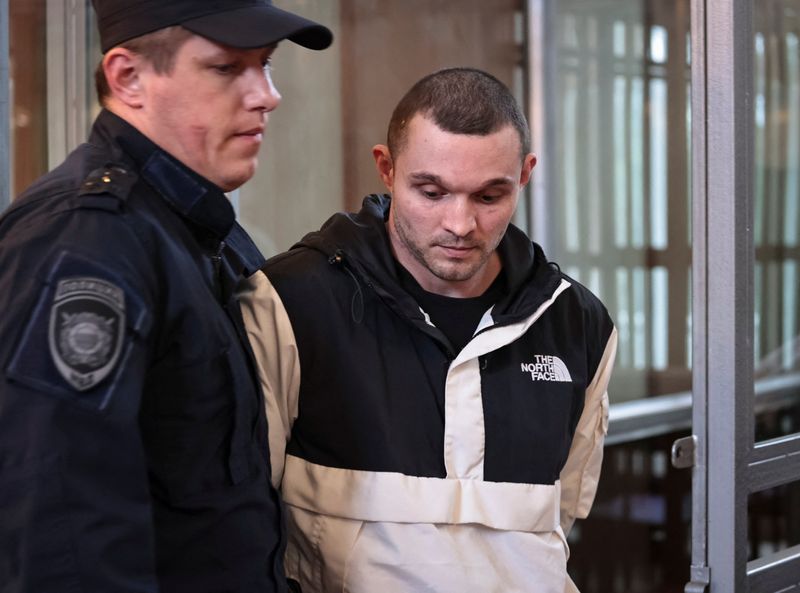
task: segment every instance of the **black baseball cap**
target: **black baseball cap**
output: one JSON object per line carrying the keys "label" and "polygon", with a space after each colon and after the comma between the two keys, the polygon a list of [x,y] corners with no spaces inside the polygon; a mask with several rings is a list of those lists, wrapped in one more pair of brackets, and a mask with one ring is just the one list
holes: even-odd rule
{"label": "black baseball cap", "polygon": [[333,37],[331,31],[326,27],[295,14],[275,7],[270,0],[92,0],[97,15],[102,49],[103,53],[127,40],[174,25],[180,25],[192,32],[222,44],[240,48],[254,48],[266,46],[284,39],[288,39],[302,46],[317,50],[325,49],[331,44]]}

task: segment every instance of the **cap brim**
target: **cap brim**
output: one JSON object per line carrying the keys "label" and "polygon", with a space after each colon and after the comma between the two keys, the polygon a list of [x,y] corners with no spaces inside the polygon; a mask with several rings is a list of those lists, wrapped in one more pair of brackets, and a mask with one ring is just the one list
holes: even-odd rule
{"label": "cap brim", "polygon": [[332,43],[333,37],[332,32],[324,26],[271,5],[260,5],[229,10],[185,21],[180,24],[192,32],[217,42],[237,48],[255,48],[270,45],[284,39],[288,39],[304,47],[315,50],[325,49]]}

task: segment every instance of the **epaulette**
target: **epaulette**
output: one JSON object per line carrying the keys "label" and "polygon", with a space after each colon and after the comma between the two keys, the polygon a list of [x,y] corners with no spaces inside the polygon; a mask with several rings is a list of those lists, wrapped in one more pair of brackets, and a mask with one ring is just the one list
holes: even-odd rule
{"label": "epaulette", "polygon": [[89,173],[83,182],[77,195],[81,197],[87,196],[94,206],[112,208],[117,206],[107,203],[103,205],[101,196],[111,196],[120,201],[126,200],[138,178],[136,174],[118,164],[107,164],[106,166],[96,169]]}

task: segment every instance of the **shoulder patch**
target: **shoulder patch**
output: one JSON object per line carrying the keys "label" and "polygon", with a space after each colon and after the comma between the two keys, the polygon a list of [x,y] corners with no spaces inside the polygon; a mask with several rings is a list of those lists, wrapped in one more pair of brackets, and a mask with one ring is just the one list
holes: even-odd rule
{"label": "shoulder patch", "polygon": [[86,391],[101,382],[113,369],[120,355],[125,331],[125,295],[122,289],[108,281],[90,277],[73,277],[60,280],[57,285],[53,302],[50,309],[48,339],[50,354],[56,368],[63,378],[78,391]]}
{"label": "shoulder patch", "polygon": [[113,164],[109,164],[104,167],[93,170],[84,180],[80,187],[79,196],[106,194],[122,199],[127,198],[133,186],[138,178],[136,174],[119,165]]}
{"label": "shoulder patch", "polygon": [[141,370],[130,374],[135,343],[148,334],[151,324],[151,314],[139,290],[112,266],[83,254],[61,251],[39,274],[38,292],[5,370],[8,378],[39,393],[53,396],[91,411],[104,412],[116,394],[123,392],[142,379]]}

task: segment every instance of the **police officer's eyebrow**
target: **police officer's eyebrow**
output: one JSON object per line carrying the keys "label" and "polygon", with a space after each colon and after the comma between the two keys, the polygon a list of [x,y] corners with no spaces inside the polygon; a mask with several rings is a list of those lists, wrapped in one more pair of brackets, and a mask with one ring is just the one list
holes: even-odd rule
{"label": "police officer's eyebrow", "polygon": [[205,55],[197,57],[200,61],[209,63],[214,62],[218,62],[231,61],[240,57],[244,54],[257,50],[263,59],[269,59],[272,55],[278,46],[278,43],[274,43],[260,48],[247,49],[243,49],[220,45]]}

